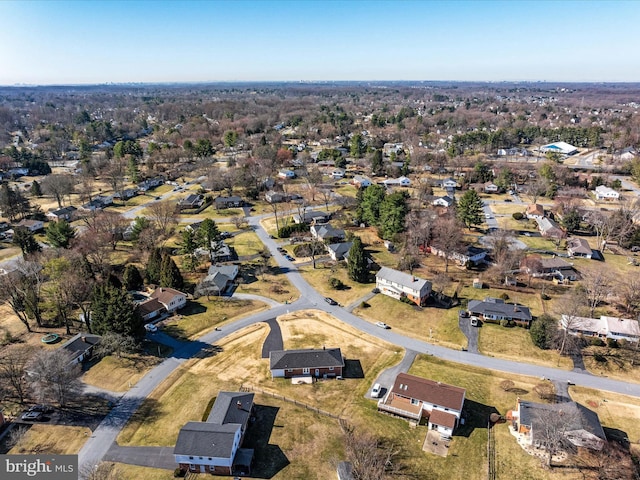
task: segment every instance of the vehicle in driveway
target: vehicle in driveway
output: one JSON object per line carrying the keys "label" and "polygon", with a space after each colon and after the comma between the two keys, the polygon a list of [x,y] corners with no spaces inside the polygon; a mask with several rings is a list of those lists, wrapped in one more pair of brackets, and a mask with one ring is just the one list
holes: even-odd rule
{"label": "vehicle in driveway", "polygon": [[459,310],[459,317],[464,318],[468,318],[469,316],[469,312],[465,310]]}
{"label": "vehicle in driveway", "polygon": [[27,421],[37,421],[42,420],[43,416],[42,412],[33,411],[29,411],[29,412],[24,413],[21,417],[22,420]]}
{"label": "vehicle in driveway", "polygon": [[50,405],[43,404],[39,404],[33,406],[28,409],[29,412],[52,413],[55,409]]}
{"label": "vehicle in driveway", "polygon": [[390,329],[391,327],[386,324],[386,323],[379,321],[375,323],[375,325],[381,328],[386,329]]}
{"label": "vehicle in driveway", "polygon": [[478,317],[474,316],[473,316],[471,317],[470,318],[470,322],[471,326],[477,327],[479,325],[479,321]]}
{"label": "vehicle in driveway", "polygon": [[149,323],[151,324],[145,324],[144,327],[147,332],[149,332],[153,333],[158,331],[158,327],[156,325]]}
{"label": "vehicle in driveway", "polygon": [[329,297],[325,297],[325,300],[328,304],[333,305],[338,305],[338,302]]}
{"label": "vehicle in driveway", "polygon": [[374,398],[379,398],[382,390],[381,385],[378,383],[376,383],[373,387],[371,393],[371,397]]}

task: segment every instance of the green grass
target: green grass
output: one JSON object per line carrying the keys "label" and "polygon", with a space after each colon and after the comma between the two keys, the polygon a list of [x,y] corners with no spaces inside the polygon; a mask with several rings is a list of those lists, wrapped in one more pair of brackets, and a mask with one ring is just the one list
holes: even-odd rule
{"label": "green grass", "polygon": [[254,231],[244,231],[225,241],[228,245],[234,247],[235,250],[238,256],[242,256],[257,255],[263,250],[264,246]]}

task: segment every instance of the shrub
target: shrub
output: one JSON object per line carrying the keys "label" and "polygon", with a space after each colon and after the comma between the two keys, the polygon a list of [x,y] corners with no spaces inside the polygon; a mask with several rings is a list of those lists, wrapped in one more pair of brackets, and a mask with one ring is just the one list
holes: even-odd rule
{"label": "shrub", "polygon": [[185,477],[187,472],[179,467],[176,467],[173,474],[174,477],[177,478]]}
{"label": "shrub", "polygon": [[509,295],[505,292],[500,295],[500,298],[505,301],[509,300]]}
{"label": "shrub", "polygon": [[369,308],[370,306],[371,305],[364,301],[362,303],[361,301],[360,307],[363,308]]}
{"label": "shrub", "polygon": [[542,315],[533,322],[531,326],[530,333],[533,342],[539,349],[548,349],[550,345],[554,335],[557,331],[557,323],[555,319],[547,315]]}
{"label": "shrub", "polygon": [[309,225],[303,223],[299,224],[290,224],[286,225],[278,230],[278,238],[289,238],[292,233],[299,232],[305,232],[309,231]]}
{"label": "shrub", "polygon": [[618,343],[615,339],[611,338],[607,338],[606,341],[606,343],[607,347],[612,348],[618,348]]}
{"label": "shrub", "polygon": [[511,391],[514,387],[515,385],[513,381],[511,380],[503,380],[500,384],[500,386],[502,390],[507,392]]}
{"label": "shrub", "polygon": [[516,212],[512,214],[512,217],[516,220],[521,220],[525,217],[524,216],[521,212]]}
{"label": "shrub", "polygon": [[508,327],[510,323],[509,320],[504,319],[500,321],[500,325],[503,327]]}
{"label": "shrub", "polygon": [[599,363],[606,363],[607,361],[606,357],[603,355],[599,353],[594,353],[594,360]]}
{"label": "shrub", "polygon": [[551,296],[545,293],[541,295],[542,300],[550,300],[551,298]]}
{"label": "shrub", "polygon": [[548,383],[542,383],[535,386],[534,390],[540,399],[551,400],[555,398],[555,389],[553,385]]}
{"label": "shrub", "polygon": [[602,339],[596,337],[589,339],[589,344],[592,346],[601,347],[605,345],[605,344]]}
{"label": "shrub", "polygon": [[343,282],[339,279],[334,277],[330,277],[328,281],[330,287],[336,290],[339,290],[344,289],[345,286]]}

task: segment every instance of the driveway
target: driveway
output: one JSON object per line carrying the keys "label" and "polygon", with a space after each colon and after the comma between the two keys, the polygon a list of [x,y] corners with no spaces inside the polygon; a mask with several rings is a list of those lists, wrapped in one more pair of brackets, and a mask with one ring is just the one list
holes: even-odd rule
{"label": "driveway", "polygon": [[468,341],[467,347],[467,351],[473,353],[478,353],[478,347],[479,327],[475,327],[471,326],[470,318],[466,317],[462,317],[459,313],[459,327],[463,334],[467,337]]}
{"label": "driveway", "polygon": [[[379,382],[382,387],[380,397],[386,396],[387,391],[392,388],[396,378],[399,373],[406,373],[413,363],[418,352],[413,350],[407,349],[403,358],[399,363],[383,371],[374,382],[374,384]],[[370,390],[366,393],[366,398],[370,398]]]}
{"label": "driveway", "polygon": [[276,318],[272,318],[265,321],[269,326],[270,330],[263,344],[262,353],[262,358],[269,358],[270,351],[284,350],[282,337],[281,330]]}
{"label": "driveway", "polygon": [[118,462],[126,464],[174,470],[177,465],[173,453],[174,447],[124,447],[113,443],[107,452],[104,457],[104,461]]}

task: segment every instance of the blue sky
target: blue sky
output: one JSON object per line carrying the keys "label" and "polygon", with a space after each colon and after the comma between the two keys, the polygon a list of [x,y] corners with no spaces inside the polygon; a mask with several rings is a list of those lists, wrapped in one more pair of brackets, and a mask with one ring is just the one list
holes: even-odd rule
{"label": "blue sky", "polygon": [[66,84],[119,82],[165,82],[343,80],[459,80],[640,81],[639,43],[640,1],[448,1],[268,1],[24,1],[4,0],[0,2],[0,85],[26,84]]}

